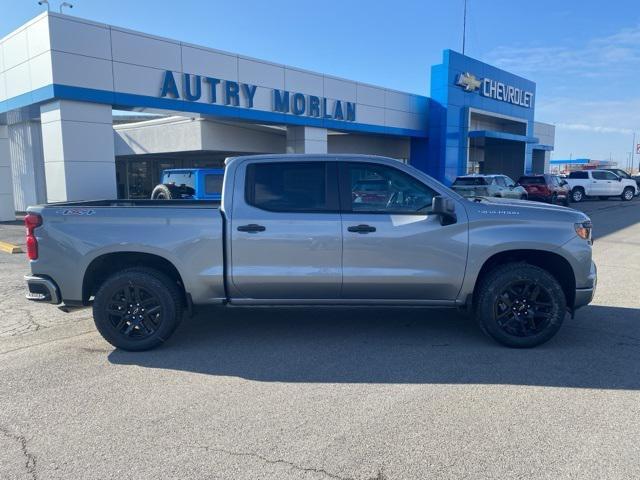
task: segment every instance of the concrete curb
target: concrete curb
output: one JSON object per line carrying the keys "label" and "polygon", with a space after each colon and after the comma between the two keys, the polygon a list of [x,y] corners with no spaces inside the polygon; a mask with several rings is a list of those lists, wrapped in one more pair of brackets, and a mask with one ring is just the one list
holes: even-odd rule
{"label": "concrete curb", "polygon": [[20,246],[13,244],[5,242],[0,241],[0,251],[12,254],[23,253],[23,252]]}

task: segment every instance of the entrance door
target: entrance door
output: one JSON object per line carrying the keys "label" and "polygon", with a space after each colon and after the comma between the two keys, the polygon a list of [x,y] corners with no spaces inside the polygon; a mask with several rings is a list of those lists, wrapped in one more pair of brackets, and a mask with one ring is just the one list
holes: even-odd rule
{"label": "entrance door", "polygon": [[286,162],[269,161],[265,159],[239,165],[236,171],[231,223],[231,272],[233,285],[240,297],[258,299],[339,299],[342,276],[342,239],[337,186],[337,168],[335,162],[314,161]]}
{"label": "entrance door", "polygon": [[455,300],[463,281],[467,251],[467,229],[466,214],[461,206],[456,206],[459,212],[457,223],[442,225],[439,217],[428,213],[436,191],[410,175],[394,167],[372,163],[355,162],[340,164],[340,178],[342,207],[343,261],[343,278],[342,297],[349,299],[430,300]]}

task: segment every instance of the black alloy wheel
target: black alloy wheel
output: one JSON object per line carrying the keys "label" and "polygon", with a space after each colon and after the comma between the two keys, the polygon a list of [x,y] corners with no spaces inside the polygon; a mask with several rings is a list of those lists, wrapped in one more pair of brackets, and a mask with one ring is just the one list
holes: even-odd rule
{"label": "black alloy wheel", "polygon": [[93,315],[95,324],[102,337],[117,348],[133,351],[147,350],[158,346],[170,337],[182,319],[184,300],[177,282],[158,270],[142,267],[132,267],[113,274],[104,281],[96,293],[93,302]]}
{"label": "black alloy wheel", "polygon": [[503,345],[516,348],[530,348],[544,343],[553,337],[559,330],[566,315],[567,304],[564,291],[558,280],[547,271],[540,267],[522,262],[515,262],[498,266],[482,279],[475,296],[474,305],[476,318],[483,332]]}
{"label": "black alloy wheel", "polygon": [[508,335],[519,337],[526,337],[539,334],[547,328],[553,315],[553,304],[549,293],[544,286],[527,279],[525,280],[517,280],[508,285],[497,297],[494,304],[494,313],[497,324]]}
{"label": "black alloy wheel", "polygon": [[158,297],[143,287],[130,283],[117,291],[112,297],[107,308],[107,314],[110,322],[116,331],[125,337],[143,339],[153,335],[159,327],[163,319],[163,309]]}

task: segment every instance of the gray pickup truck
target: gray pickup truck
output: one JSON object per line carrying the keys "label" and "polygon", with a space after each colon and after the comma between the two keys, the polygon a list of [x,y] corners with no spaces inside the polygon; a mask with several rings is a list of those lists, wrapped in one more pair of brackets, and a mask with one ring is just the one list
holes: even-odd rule
{"label": "gray pickup truck", "polygon": [[32,274],[26,278],[30,300],[60,304],[63,309],[92,305],[96,327],[110,344],[129,351],[153,348],[169,338],[184,315],[198,305],[374,305],[452,307],[472,311],[485,334],[510,347],[532,347],[547,341],[558,331],[566,315],[591,302],[596,284],[596,268],[592,260],[591,221],[583,213],[567,208],[524,201],[486,198],[465,199],[420,171],[389,158],[356,155],[260,155],[227,159],[221,203],[183,200],[119,200],[71,202],[30,207],[26,218],[27,248]]}

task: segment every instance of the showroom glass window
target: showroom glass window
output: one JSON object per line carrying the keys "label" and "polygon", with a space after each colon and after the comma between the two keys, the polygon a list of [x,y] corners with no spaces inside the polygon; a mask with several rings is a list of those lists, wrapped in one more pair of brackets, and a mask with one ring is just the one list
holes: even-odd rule
{"label": "showroom glass window", "polygon": [[347,164],[347,180],[349,184],[350,211],[354,213],[425,213],[431,205],[436,192],[413,177],[395,168],[383,165],[354,162]]}

